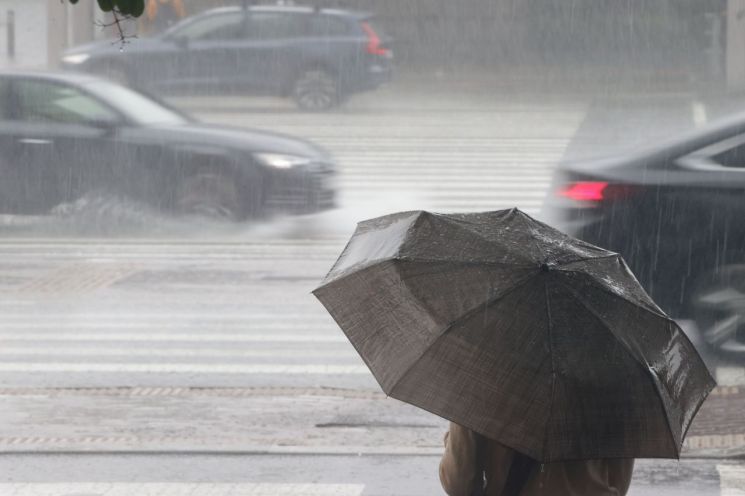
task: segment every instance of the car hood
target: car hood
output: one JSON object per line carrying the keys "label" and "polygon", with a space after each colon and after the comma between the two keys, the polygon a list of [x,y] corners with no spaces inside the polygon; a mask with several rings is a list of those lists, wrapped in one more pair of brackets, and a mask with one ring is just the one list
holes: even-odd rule
{"label": "car hood", "polygon": [[290,136],[277,133],[242,128],[194,123],[182,125],[154,125],[147,128],[148,133],[161,139],[167,139],[179,145],[182,149],[196,151],[214,151],[227,149],[239,152],[255,153],[259,152],[284,154],[300,156],[323,162],[332,162],[330,154],[319,146],[311,142]]}
{"label": "car hood", "polygon": [[158,47],[162,47],[166,41],[158,37],[150,38],[134,38],[126,40],[126,46],[122,51],[122,45],[120,41],[113,39],[91,42],[73,47],[63,52],[63,56],[83,54],[87,54],[93,57],[100,55],[106,55],[115,54],[125,56],[135,53],[144,52]]}

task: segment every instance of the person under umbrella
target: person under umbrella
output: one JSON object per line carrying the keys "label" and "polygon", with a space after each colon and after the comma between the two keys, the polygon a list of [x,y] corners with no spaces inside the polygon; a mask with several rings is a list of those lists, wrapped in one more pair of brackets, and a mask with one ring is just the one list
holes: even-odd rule
{"label": "person under umbrella", "polygon": [[566,461],[544,464],[462,426],[452,422],[445,436],[445,451],[439,467],[440,480],[444,490],[450,496],[622,496],[627,494],[631,482],[635,459],[629,458]]}
{"label": "person under umbrella", "polygon": [[[627,490],[635,458],[679,458],[687,429],[715,383],[695,348],[679,326],[652,301],[619,255],[569,236],[515,209],[501,211],[463,214],[436,214],[420,211],[397,213],[362,222],[315,294],[342,329],[386,394],[455,422],[442,468],[443,482],[457,495],[486,489],[488,495],[535,495],[544,483],[552,496],[621,495]],[[535,477],[537,467],[543,470],[542,477]]]}

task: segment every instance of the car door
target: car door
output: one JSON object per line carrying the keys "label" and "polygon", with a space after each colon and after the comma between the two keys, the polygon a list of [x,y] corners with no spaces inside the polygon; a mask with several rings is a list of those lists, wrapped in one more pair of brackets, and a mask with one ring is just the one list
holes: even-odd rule
{"label": "car door", "polygon": [[0,81],[0,213],[18,213],[24,210],[31,209],[38,200],[50,186],[40,179],[47,177],[46,170],[53,157],[51,142],[24,129],[14,118],[14,100],[12,99],[10,79],[5,78]]}
{"label": "car door", "polygon": [[254,87],[273,92],[281,91],[291,87],[293,78],[303,67],[305,61],[303,60],[304,46],[309,40],[307,23],[309,14],[292,12],[252,11],[247,19],[245,32],[246,44],[238,64],[240,75]]}
{"label": "car door", "polygon": [[117,113],[73,84],[41,78],[14,78],[9,87],[10,113],[4,131],[4,145],[9,147],[11,160],[7,167],[14,190],[10,193],[16,210],[21,213],[42,213],[59,204],[73,200],[89,191],[107,187],[112,179],[111,171],[117,168],[120,155],[116,149],[113,131],[120,117]]}
{"label": "car door", "polygon": [[[739,134],[718,141],[679,158],[676,163],[680,169],[677,176],[687,178],[687,186],[678,201],[677,211],[685,210],[685,223],[698,222],[711,230],[708,237],[701,237],[701,242],[715,242],[723,251],[738,252],[740,261],[745,261],[745,225],[741,220],[745,210],[745,134]],[[715,233],[718,238],[713,237],[711,233]],[[675,191],[683,191],[682,187]]]}
{"label": "car door", "polygon": [[[161,83],[172,87],[189,90],[215,90],[232,86],[236,83],[239,74],[238,67],[239,57],[246,42],[242,37],[245,16],[241,10],[202,16],[168,33],[164,40],[168,52],[169,80]],[[157,67],[151,69],[157,73]]]}
{"label": "car door", "polygon": [[64,176],[68,166],[59,156],[60,137],[65,133],[65,123],[58,120],[50,106],[54,100],[53,92],[49,90],[47,83],[37,79],[9,78],[5,83],[3,88],[6,105],[6,111],[0,124],[0,142],[2,177],[1,186],[3,210],[8,213],[36,214],[45,212],[62,201],[64,196]]}

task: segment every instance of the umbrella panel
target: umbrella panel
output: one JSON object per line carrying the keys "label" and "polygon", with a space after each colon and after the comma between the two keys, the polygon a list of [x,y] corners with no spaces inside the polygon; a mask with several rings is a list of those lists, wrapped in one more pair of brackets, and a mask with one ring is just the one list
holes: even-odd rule
{"label": "umbrella panel", "polygon": [[492,264],[479,265],[462,263],[420,262],[389,260],[335,279],[314,291],[319,300],[324,304],[368,366],[384,391],[389,391],[402,375],[452,322],[511,288],[531,273],[527,270],[517,271],[507,266]]}
{"label": "umbrella panel", "polygon": [[547,313],[544,306],[545,290],[542,282],[531,281],[518,287],[448,330],[429,347],[389,393],[393,397],[410,403],[466,426],[531,456],[540,457],[546,423],[549,419],[551,395],[551,368],[550,351],[545,336],[548,325]]}
{"label": "umbrella panel", "polygon": [[690,341],[675,322],[669,318],[633,304],[615,292],[598,287],[594,280],[580,273],[562,274],[565,287],[574,294],[579,301],[599,319],[650,374],[663,403],[675,442],[679,451],[684,436],[695,414],[715,384],[700,356]]}
{"label": "umbrella panel", "polygon": [[[678,456],[678,443],[667,420],[667,413],[656,385],[657,379],[644,363],[640,361],[616,335],[607,323],[590,310],[562,281],[564,274],[555,272],[547,280],[549,311],[551,315],[550,334],[556,377],[551,418],[546,427],[546,438],[542,459],[593,459],[598,458]],[[624,302],[629,311],[622,325],[626,333],[633,334],[641,331],[637,326],[649,323],[633,319],[637,307]]]}
{"label": "umbrella panel", "polygon": [[[538,275],[480,311],[459,322],[436,340],[388,394],[461,424],[539,460],[545,461],[621,457],[678,457],[679,439],[671,429],[667,419],[666,403],[660,398],[655,375],[639,361],[602,320],[560,282],[561,274]],[[627,323],[633,330],[634,320]]]}

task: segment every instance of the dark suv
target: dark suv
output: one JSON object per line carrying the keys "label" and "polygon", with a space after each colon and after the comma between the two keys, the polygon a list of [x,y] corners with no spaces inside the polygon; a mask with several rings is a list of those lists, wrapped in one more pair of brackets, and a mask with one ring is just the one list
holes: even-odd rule
{"label": "dark suv", "polygon": [[290,96],[305,110],[322,110],[335,106],[353,93],[374,89],[390,79],[393,56],[389,41],[375,24],[369,13],[295,6],[251,6],[214,9],[183,20],[163,33],[150,38],[133,38],[123,47],[107,41],[80,46],[67,51],[61,59],[65,68],[97,73],[122,82],[160,92],[215,92],[236,91]]}

